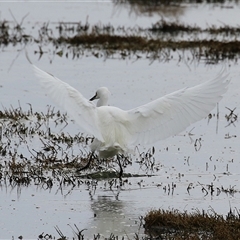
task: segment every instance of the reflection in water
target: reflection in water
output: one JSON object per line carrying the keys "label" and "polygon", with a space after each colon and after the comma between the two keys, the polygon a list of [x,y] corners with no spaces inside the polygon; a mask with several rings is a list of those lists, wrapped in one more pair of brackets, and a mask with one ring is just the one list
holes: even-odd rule
{"label": "reflection in water", "polygon": [[159,15],[162,17],[168,17],[177,18],[183,15],[184,15],[185,11],[187,8],[179,4],[163,4],[159,3],[159,4],[154,3],[146,4],[149,2],[145,1],[121,1],[115,0],[114,3],[116,7],[122,7],[127,8],[129,9],[129,13],[131,16],[132,12],[138,16],[144,16],[151,17],[154,15]]}
{"label": "reflection in water", "polygon": [[121,236],[128,236],[134,233],[133,228],[137,233],[138,225],[132,218],[130,219],[128,211],[127,202],[119,200],[113,196],[107,195],[105,196],[98,196],[97,199],[92,200],[91,204],[91,208],[94,213],[94,217],[90,225],[94,233],[100,233],[104,236],[109,236],[112,234],[119,237]]}

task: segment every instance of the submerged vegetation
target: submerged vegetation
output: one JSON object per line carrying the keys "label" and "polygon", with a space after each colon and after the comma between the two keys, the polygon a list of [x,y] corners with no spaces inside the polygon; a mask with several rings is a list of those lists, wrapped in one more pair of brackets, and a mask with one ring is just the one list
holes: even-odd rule
{"label": "submerged vegetation", "polygon": [[36,34],[27,33],[26,28],[19,24],[3,21],[0,22],[0,46],[3,48],[11,44],[14,46],[18,44],[28,45],[29,44],[37,44],[39,49],[34,52],[41,56],[47,52],[43,49],[49,44],[54,46],[53,54],[57,54],[64,57],[78,58],[82,56],[91,54],[98,58],[132,58],[134,59],[147,58],[153,61],[155,60],[168,61],[172,59],[184,60],[203,60],[209,63],[216,63],[220,61],[227,60],[237,61],[240,54],[240,42],[238,38],[240,30],[239,27],[224,26],[220,27],[211,26],[205,29],[195,26],[189,26],[184,24],[173,22],[167,22],[163,19],[148,28],[135,27],[127,28],[123,26],[115,27],[110,24],[105,25],[99,24],[90,26],[88,22],[83,24],[80,22],[73,23],[69,22],[51,23],[45,23],[41,26],[34,26],[36,29]]}
{"label": "submerged vegetation", "polygon": [[[72,134],[68,132],[68,125],[70,121],[73,124],[67,115],[55,110],[52,106],[48,106],[46,112],[34,112],[30,104],[29,109],[25,111],[21,107],[8,109],[3,109],[0,114],[0,185],[12,188],[19,188],[34,185],[46,189],[50,189],[54,186],[58,186],[60,193],[65,187],[72,189],[81,185],[86,185],[89,187],[96,187],[96,183],[100,180],[106,180],[105,187],[109,189],[118,189],[128,183],[127,177],[138,177],[151,176],[161,169],[161,165],[155,159],[154,155],[155,151],[154,147],[145,152],[141,152],[136,148],[137,155],[132,160],[131,156],[122,156],[119,158],[113,158],[106,161],[100,159],[89,151],[89,144],[93,141],[93,137],[85,136],[82,133]],[[226,188],[222,186],[216,186],[212,184],[206,185],[199,183],[195,186],[191,182],[185,190],[190,195],[193,188],[199,188],[204,196],[217,194],[217,196],[222,192],[232,195],[238,191],[234,187]],[[235,112],[236,108],[232,109],[226,108],[225,118],[227,123],[226,127],[233,124],[239,119]],[[125,169],[133,164],[137,164],[139,169],[137,174],[124,172],[122,176],[119,176],[119,172],[120,166]],[[157,185],[157,187],[161,186],[164,192],[173,195],[176,184],[170,185]],[[208,123],[215,116],[211,115],[207,118]],[[141,181],[139,181],[139,187],[141,187]]]}
{"label": "submerged vegetation", "polygon": [[[28,186],[32,184],[40,186],[44,188],[50,188],[55,184],[61,187],[66,184],[71,185],[73,188],[85,183],[89,184],[90,180],[95,181],[106,179],[109,183],[111,189],[113,185],[112,179],[116,178],[115,185],[117,187],[125,183],[121,178],[148,176],[154,174],[161,169],[160,163],[156,163],[154,155],[155,151],[154,147],[145,152],[141,152],[136,148],[137,155],[134,160],[129,156],[122,156],[119,158],[114,158],[104,161],[100,159],[89,151],[89,144],[93,141],[93,137],[84,135],[80,133],[74,134],[69,133],[68,125],[71,121],[66,114],[56,110],[49,105],[46,112],[34,112],[30,104],[29,109],[25,111],[21,107],[8,109],[3,109],[0,114],[0,183],[13,187],[18,186]],[[239,119],[235,112],[236,108],[232,109],[226,108],[225,118],[228,126],[233,124]],[[119,166],[125,169],[133,164],[137,164],[139,167],[138,174],[131,173],[124,173],[119,179]],[[220,189],[212,185],[212,192],[207,185],[206,187],[199,184],[205,194],[216,192],[227,192],[224,188]],[[192,186],[188,185],[187,192],[190,194]],[[209,121],[215,116],[211,115],[207,121]],[[195,147],[196,141],[193,143]]]}
{"label": "submerged vegetation", "polygon": [[[67,115],[60,112],[51,107],[48,108],[46,113],[33,112],[31,104],[28,111],[23,111],[21,107],[1,110],[0,112],[0,183],[12,187],[19,186],[28,186],[32,184],[40,186],[47,189],[57,184],[61,188],[65,185],[71,185],[73,188],[82,184],[89,184],[93,181],[97,181],[103,179],[109,180],[109,188],[114,187],[112,179],[116,178],[115,187],[125,183],[120,178],[118,181],[119,173],[119,163],[123,169],[132,164],[132,160],[130,157],[122,156],[118,160],[114,158],[107,161],[104,161],[93,154],[89,152],[88,145],[92,142],[93,138],[79,134],[69,134],[66,129],[70,120]],[[145,153],[140,153],[136,162],[146,175],[158,170],[158,166],[155,162],[154,157],[154,149],[150,150]],[[124,173],[122,177],[142,176],[132,174]]]}

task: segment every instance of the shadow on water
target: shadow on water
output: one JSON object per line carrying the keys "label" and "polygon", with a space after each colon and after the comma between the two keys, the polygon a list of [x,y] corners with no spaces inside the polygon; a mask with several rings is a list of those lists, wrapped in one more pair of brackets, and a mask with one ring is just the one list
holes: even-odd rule
{"label": "shadow on water", "polygon": [[141,15],[149,16],[149,17],[154,15],[155,14],[159,15],[163,17],[172,17],[177,18],[185,13],[186,8],[180,5],[182,1],[145,1],[117,0],[113,0],[113,4],[115,5],[115,8],[125,8],[129,9],[129,15],[134,14],[138,16]]}

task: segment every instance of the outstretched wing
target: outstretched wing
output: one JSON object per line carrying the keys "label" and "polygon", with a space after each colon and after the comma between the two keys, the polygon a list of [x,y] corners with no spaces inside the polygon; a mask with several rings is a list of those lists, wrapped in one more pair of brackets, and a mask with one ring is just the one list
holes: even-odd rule
{"label": "outstretched wing", "polygon": [[220,76],[210,81],[208,81],[194,87],[182,89],[155,100],[147,104],[128,111],[128,125],[127,130],[129,134],[128,138],[131,145],[136,145],[137,143],[146,144],[150,144],[160,140],[179,133],[185,129],[191,124],[200,120],[207,116],[209,113],[221,99],[223,94],[227,91],[227,86],[230,81],[226,81],[227,75],[224,76],[220,75]]}
{"label": "outstretched wing", "polygon": [[103,139],[100,130],[99,132],[98,121],[97,110],[95,105],[82,96],[83,95],[74,88],[52,75],[40,69],[32,64],[34,71],[40,82],[43,88],[49,96],[71,116],[81,127],[84,130],[89,134],[94,135],[98,140],[103,141]]}

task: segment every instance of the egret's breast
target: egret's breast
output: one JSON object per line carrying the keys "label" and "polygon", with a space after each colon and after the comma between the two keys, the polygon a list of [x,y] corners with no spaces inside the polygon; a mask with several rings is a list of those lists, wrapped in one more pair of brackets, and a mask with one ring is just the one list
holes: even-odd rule
{"label": "egret's breast", "polygon": [[97,151],[98,153],[99,158],[105,159],[114,157],[116,155],[120,153],[123,154],[126,150],[121,148],[121,146],[120,145],[116,143],[112,145],[107,145],[105,144],[107,143],[103,142],[98,141],[100,140],[94,139],[93,143],[91,145],[91,149],[93,152]]}
{"label": "egret's breast", "polygon": [[127,123],[126,112],[118,108],[114,107],[107,106],[103,106],[98,108],[99,126],[99,128],[103,137],[104,141],[102,144],[101,148],[102,154],[107,155],[107,151],[110,155],[115,155],[119,152],[123,152],[126,151],[128,143],[128,133],[126,127]]}

